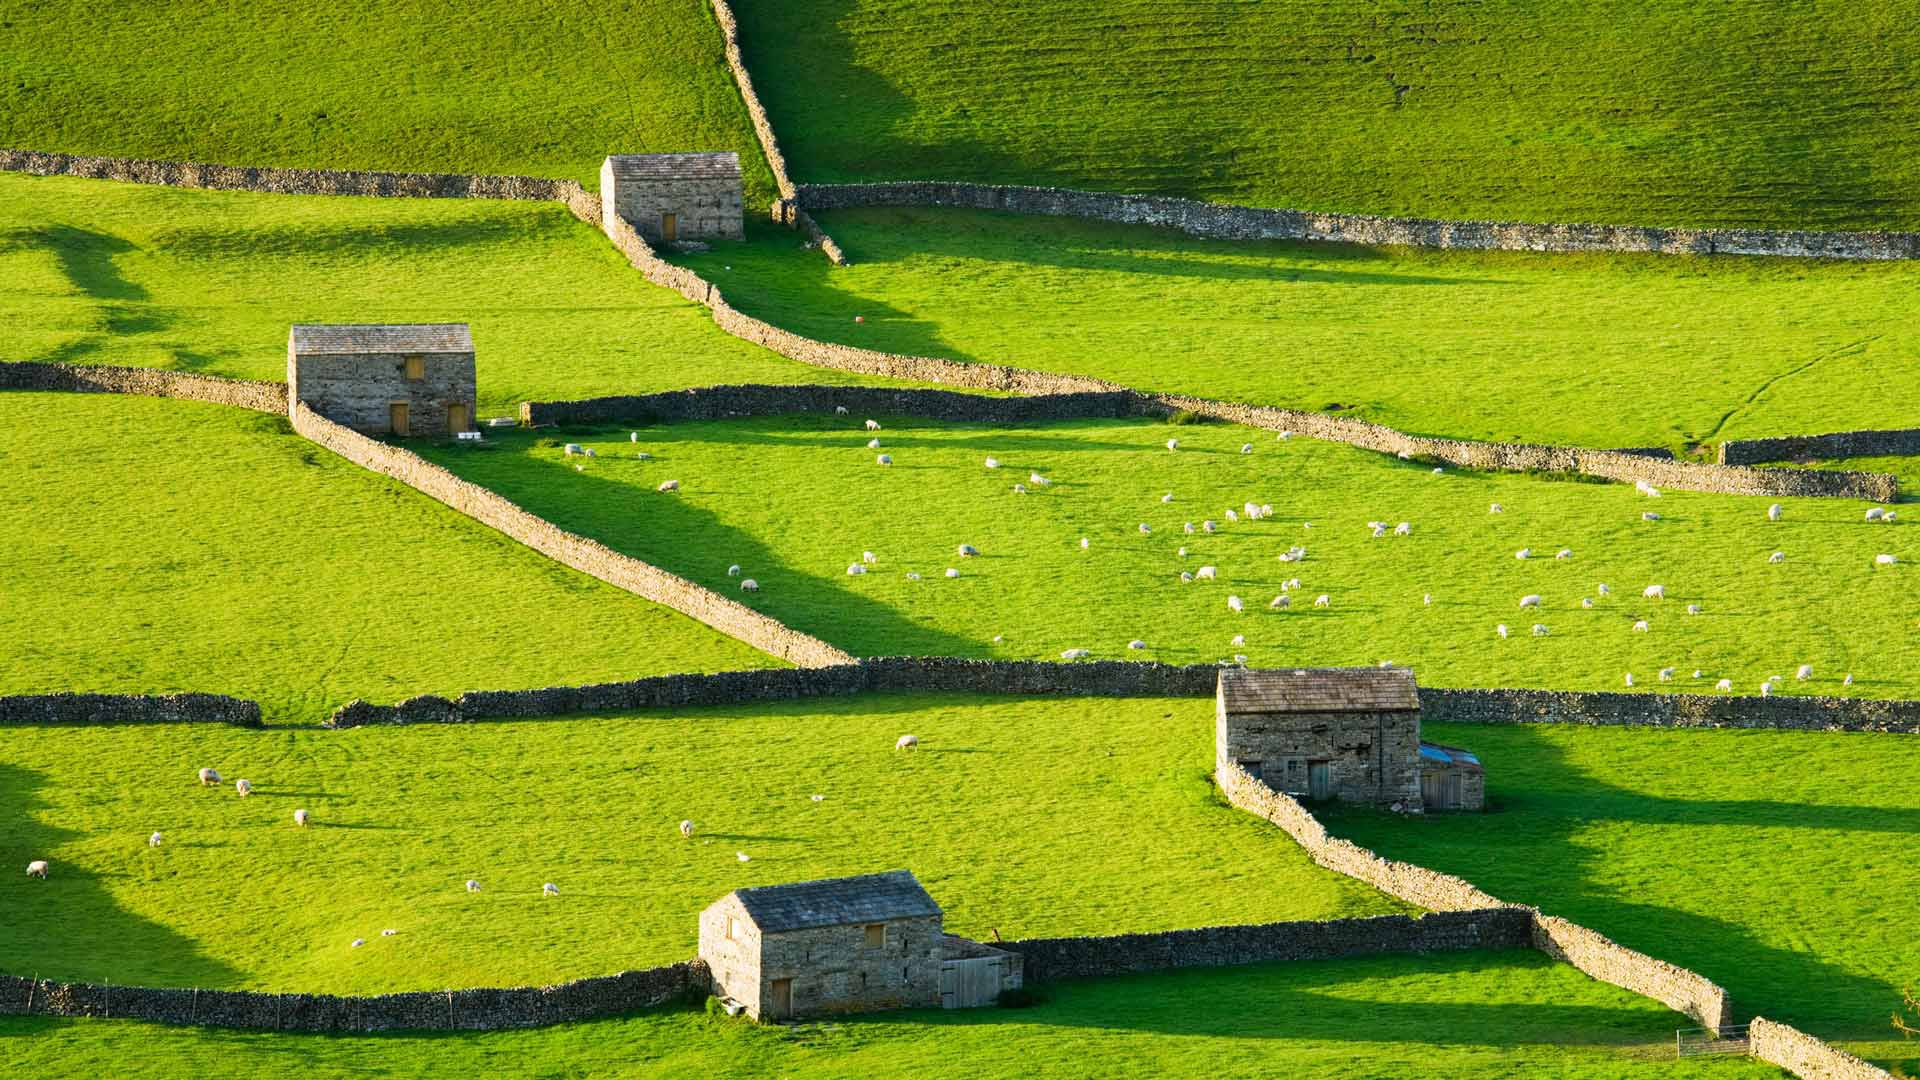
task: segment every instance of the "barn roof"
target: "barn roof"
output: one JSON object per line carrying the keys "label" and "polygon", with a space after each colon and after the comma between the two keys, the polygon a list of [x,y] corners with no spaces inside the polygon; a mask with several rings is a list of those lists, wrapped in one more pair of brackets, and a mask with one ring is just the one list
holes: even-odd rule
{"label": "barn roof", "polygon": [[732,151],[655,154],[620,154],[607,157],[614,179],[622,181],[660,181],[696,178],[709,179],[738,179],[741,174],[738,154]]}
{"label": "barn roof", "polygon": [[381,324],[293,325],[290,332],[291,349],[297,354],[427,353],[469,353],[474,351],[469,326],[463,323],[449,324]]}
{"label": "barn roof", "polygon": [[941,915],[941,909],[909,871],[899,870],[884,873],[739,889],[733,893],[763,933],[885,921],[900,918]]}
{"label": "barn roof", "polygon": [[1395,667],[1264,670],[1222,669],[1217,683],[1227,713],[1418,711],[1420,707],[1414,676],[1410,669]]}

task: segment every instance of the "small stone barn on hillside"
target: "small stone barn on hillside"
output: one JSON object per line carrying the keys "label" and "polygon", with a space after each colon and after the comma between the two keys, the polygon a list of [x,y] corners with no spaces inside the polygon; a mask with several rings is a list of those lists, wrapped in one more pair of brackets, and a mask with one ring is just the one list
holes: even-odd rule
{"label": "small stone barn on hillside", "polygon": [[626,221],[651,244],[670,244],[682,241],[744,238],[743,189],[738,154],[726,152],[626,155],[610,155],[602,164],[600,188],[604,227],[610,231],[617,217]]}
{"label": "small stone barn on hillside", "polygon": [[1401,667],[1377,668],[1260,670],[1224,668],[1217,679],[1216,753],[1220,763],[1237,762],[1245,771],[1280,791],[1304,797],[1406,807],[1419,805],[1419,700],[1412,672]]}
{"label": "small stone barn on hillside", "polygon": [[366,435],[439,436],[473,430],[477,391],[474,348],[467,324],[293,325],[288,344],[288,401],[304,403],[320,415]]}
{"label": "small stone barn on hillside", "polygon": [[943,911],[909,871],[902,871],[735,890],[709,906],[700,917],[699,957],[708,965],[715,993],[760,1020],[786,1020],[828,1014],[906,1007],[959,1007],[991,1003],[1002,989],[1021,985],[1020,956],[943,934]]}

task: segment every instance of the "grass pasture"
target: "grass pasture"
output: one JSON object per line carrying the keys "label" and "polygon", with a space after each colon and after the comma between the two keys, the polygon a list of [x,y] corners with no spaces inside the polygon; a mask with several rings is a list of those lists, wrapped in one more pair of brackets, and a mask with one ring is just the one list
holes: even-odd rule
{"label": "grass pasture", "polygon": [[739,0],[745,54],[797,181],[810,182],[933,178],[1088,187],[1304,208],[1462,218],[1815,228],[1920,228],[1916,156],[1920,89],[1904,59],[1920,48],[1920,29],[1895,4],[1784,10],[1763,0],[1659,0],[1627,10],[1593,0],[1549,4],[1531,0],[1383,7],[1349,1],[1167,4],[1136,0],[1077,6],[1035,1],[956,5],[910,0],[843,0],[797,5],[771,0]]}
{"label": "grass pasture", "polygon": [[767,233],[747,245],[682,260],[724,287],[729,301],[747,312],[817,339],[884,350],[1098,377],[1133,387],[1357,416],[1406,430],[1445,436],[1602,447],[1688,445],[1731,438],[1911,425],[1920,335],[1911,313],[1920,267],[1756,258],[1422,251],[1345,245],[1202,240],[1155,228],[973,211],[876,208],[823,213],[819,220],[848,249],[853,265],[835,269]]}
{"label": "grass pasture", "polygon": [[1676,1014],[1533,953],[1513,951],[1256,966],[1054,984],[1047,1001],[1033,1008],[880,1013],[819,1024],[763,1027],[686,1010],[664,1010],[624,1019],[528,1031],[335,1037],[184,1029],[116,1021],[0,1018],[0,1039],[19,1066],[46,1080],[91,1077],[135,1068],[148,1075],[181,1075],[218,1064],[259,1074],[315,1077],[491,1075],[555,1075],[634,1078],[691,1076],[826,1078],[861,1076],[945,1078],[1069,1076],[1112,1079],[1168,1076],[1268,1077],[1282,1059],[1288,1076],[1314,1080],[1427,1077],[1718,1080],[1782,1076],[1769,1067],[1741,1058],[1671,1059]]}
{"label": "grass pasture", "polygon": [[271,721],[313,723],[355,696],[390,702],[417,693],[600,682],[649,674],[770,666],[776,661],[698,623],[565,568],[393,481],[369,473],[294,435],[284,419],[211,404],[112,395],[0,392],[0,517],[10,523],[0,553],[0,693],[210,691],[258,699]]}
{"label": "grass pasture", "polygon": [[721,34],[706,4],[695,0],[646,0],[609,9],[490,1],[456,7],[345,0],[320,7],[281,0],[212,5],[176,0],[106,7],[65,0],[10,5],[0,27],[0,147],[249,165],[554,176],[597,184],[599,163],[608,153],[738,150],[752,204],[765,205],[774,187],[721,52]]}
{"label": "grass pasture", "polygon": [[1783,1020],[1825,1038],[1887,1039],[1901,989],[1920,977],[1920,943],[1911,926],[1920,877],[1913,864],[1913,841],[1920,832],[1920,796],[1912,781],[1920,767],[1920,741],[1908,736],[1632,729],[1427,725],[1427,738],[1473,749],[1486,764],[1489,813],[1409,821],[1342,806],[1322,814],[1330,829],[1384,855],[1464,876],[1504,900],[1533,905],[1596,929],[1627,945],[1701,973],[1727,988],[1738,1011]]}
{"label": "grass pasture", "polygon": [[[50,881],[0,875],[0,970],[134,984],[350,992],[550,983],[676,961],[694,955],[699,910],[732,888],[911,867],[944,906],[952,932],[1018,938],[1384,913],[1408,910],[1365,886],[1314,866],[1286,835],[1224,804],[1211,786],[1211,710],[1207,701],[876,696],[557,720],[335,731],[165,728],[0,729],[0,812],[6,815],[5,864],[51,858]],[[201,764],[256,785],[250,799],[193,783]],[[229,880],[246,866],[244,901],[208,904],[207,883]],[[905,730],[924,740],[918,755],[892,750]],[[296,830],[294,808],[310,809],[315,824]],[[676,828],[683,817],[698,823],[691,843]],[[158,850],[145,845],[154,829],[167,837]]]}
{"label": "grass pasture", "polygon": [[90,180],[0,176],[0,358],[153,367],[245,378],[285,380],[288,326],[296,322],[468,322],[473,326],[482,414],[509,412],[518,401],[643,392],[723,382],[844,382],[857,380],[799,364],[722,333],[705,310],[643,280],[599,234],[557,204],[477,200],[408,200],[190,191]]}
{"label": "grass pasture", "polygon": [[[453,470],[568,528],[722,591],[857,654],[1056,659],[1066,649],[1089,648],[1096,658],[1208,663],[1243,654],[1251,666],[1407,664],[1429,685],[1621,690],[1629,671],[1643,688],[1707,691],[1722,676],[1748,694],[1776,672],[1790,678],[1785,692],[1920,697],[1909,524],[1869,525],[1851,500],[1788,500],[1783,522],[1765,520],[1766,498],[1671,493],[1651,500],[1622,485],[1446,471],[1349,447],[1224,425],[1176,425],[1146,420],[1065,422],[1011,430],[883,416],[879,439],[896,464],[877,465],[859,414],[676,424],[633,429],[563,429],[562,438],[598,448],[599,458],[569,463],[554,437],[521,431],[493,439],[488,450],[446,445],[425,452]],[[1272,519],[1228,524],[1224,513],[1249,501],[1274,505]],[[1365,521],[1410,522],[1412,536],[1373,539]],[[1290,610],[1267,608],[1292,577],[1301,581]],[[735,563],[761,587],[748,595],[726,571]],[[1216,565],[1218,580],[1183,583],[1178,575]],[[868,550],[879,558],[866,575],[847,574]],[[1215,535],[1182,531],[1211,517],[1223,525]],[[1052,485],[1012,494],[1036,470]],[[1516,607],[1526,593],[1544,597],[1537,614]],[[1649,583],[1666,585],[1665,602],[1641,598]],[[1814,664],[1815,680],[1791,682],[1799,663]],[[1276,558],[1295,544],[1308,550],[1304,562]],[[1879,552],[1898,553],[1903,565],[1875,567]],[[677,495],[653,490],[665,478],[681,480]],[[1656,682],[1662,667],[1679,668],[1678,682]],[[980,558],[957,558],[960,543],[977,546]],[[1245,614],[1228,611],[1227,595],[1243,597]]]}

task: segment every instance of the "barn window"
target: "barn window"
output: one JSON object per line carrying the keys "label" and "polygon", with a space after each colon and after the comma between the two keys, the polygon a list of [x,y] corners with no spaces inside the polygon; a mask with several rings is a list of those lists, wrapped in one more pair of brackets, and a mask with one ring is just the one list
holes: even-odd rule
{"label": "barn window", "polygon": [[867,948],[879,949],[885,947],[885,931],[886,927],[884,923],[865,924],[864,930],[865,944]]}
{"label": "barn window", "polygon": [[410,381],[419,381],[424,380],[424,357],[420,355],[407,355],[405,359],[405,378]]}

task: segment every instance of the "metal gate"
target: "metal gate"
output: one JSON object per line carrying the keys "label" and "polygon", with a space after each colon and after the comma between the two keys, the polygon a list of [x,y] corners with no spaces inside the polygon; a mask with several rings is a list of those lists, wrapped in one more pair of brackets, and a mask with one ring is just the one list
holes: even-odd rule
{"label": "metal gate", "polygon": [[1004,977],[1004,957],[979,957],[978,958],[947,960],[942,963],[940,977],[941,1007],[949,1009],[985,1006],[994,1004],[1002,988]]}

